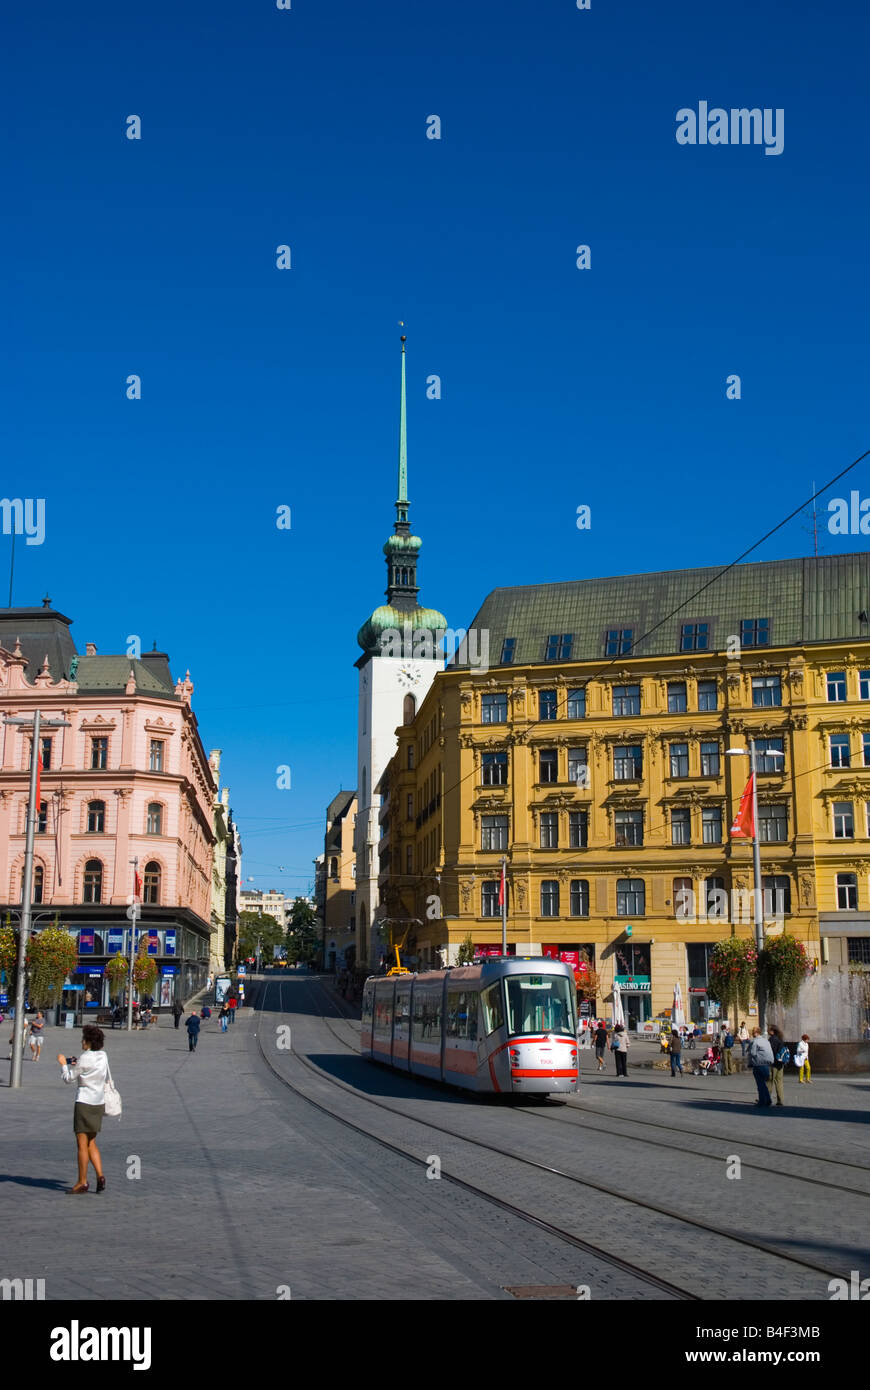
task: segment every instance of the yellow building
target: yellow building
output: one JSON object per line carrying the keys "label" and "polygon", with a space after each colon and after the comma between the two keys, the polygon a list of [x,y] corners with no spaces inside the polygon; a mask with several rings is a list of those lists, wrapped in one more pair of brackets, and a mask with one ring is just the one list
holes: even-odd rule
{"label": "yellow building", "polygon": [[440,674],[419,708],[398,731],[398,751],[381,778],[380,890],[384,916],[407,932],[406,949],[414,964],[451,964],[468,934],[477,948],[501,946],[499,883],[503,855],[507,862],[509,945],[519,953],[583,950],[600,977],[597,1010],[607,1013],[615,979],[620,983],[627,1016],[641,1023],[670,1007],[679,982],[687,1015],[700,1021],[717,1011],[707,997],[707,959],[712,944],[725,936],[752,936],[752,843],[728,836],[749,772],[748,756],[725,756],[756,739],[762,872],[767,930],[793,932],[818,967],[841,971],[870,965],[870,620],[870,553],[739,566],[719,577],[713,568],[494,590],[474,620],[469,651],[490,653],[490,665],[455,664]]}
{"label": "yellow building", "polygon": [[358,807],[356,791],[340,791],[327,807],[323,871],[323,962],[326,969],[354,969],[357,957],[356,904],[356,863],[353,846],[354,828]]}

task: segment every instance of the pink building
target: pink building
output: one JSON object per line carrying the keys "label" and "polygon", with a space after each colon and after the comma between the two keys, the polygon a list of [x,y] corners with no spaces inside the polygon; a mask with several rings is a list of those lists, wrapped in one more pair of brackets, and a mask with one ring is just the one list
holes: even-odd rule
{"label": "pink building", "polygon": [[[214,780],[191,706],[191,680],[172,681],[167,654],[151,650],[140,657],[99,654],[94,643],[78,654],[69,631],[71,620],[52,609],[47,598],[42,608],[0,609],[0,716],[31,716],[38,707],[42,717],[68,720],[71,727],[45,731],[41,738],[42,762],[40,812],[34,855],[33,908],[35,930],[57,916],[79,939],[79,971],[72,983],[84,985],[87,1008],[108,1004],[105,962],[118,951],[129,952],[130,923],[125,913],[134,887],[132,859],[138,857],[143,886],[140,928],[159,967],[158,1004],[187,998],[205,983],[208,968],[211,922]],[[31,735],[27,727],[0,724],[0,914],[21,912]]]}

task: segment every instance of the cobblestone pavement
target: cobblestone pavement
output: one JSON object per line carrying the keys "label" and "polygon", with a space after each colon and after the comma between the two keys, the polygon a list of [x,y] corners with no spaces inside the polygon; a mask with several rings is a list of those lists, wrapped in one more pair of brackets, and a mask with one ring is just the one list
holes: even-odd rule
{"label": "cobblestone pavement", "polygon": [[[862,1076],[817,1077],[812,1087],[798,1086],[796,1076],[786,1078],[786,1106],[765,1111],[756,1110],[752,1076],[671,1079],[670,1072],[635,1066],[626,1081],[618,1081],[610,1069],[599,1077],[592,1055],[581,1053],[582,1095],[567,1104],[509,1110],[373,1067],[348,1050],[358,1046],[358,1021],[335,1019],[327,1026],[315,1015],[352,1013],[324,984],[302,978],[284,982],[280,1009],[292,1009],[294,1052],[306,1054],[327,1074],[413,1116],[559,1168],[596,1184],[806,1259],[823,1270],[809,1270],[593,1190],[566,1191],[565,1180],[525,1171],[509,1161],[375,1110],[364,1099],[337,1095],[335,1088],[303,1074],[298,1060],[277,1056],[278,1067],[293,1068],[292,1080],[328,1104],[389,1138],[439,1154],[446,1170],[507,1196],[511,1201],[673,1280],[675,1270],[714,1271],[708,1293],[743,1298],[828,1298],[828,1278],[870,1268],[867,1234],[870,1223],[870,1170],[867,1165],[866,1127],[870,1104],[870,1079]],[[658,1059],[657,1048],[648,1044],[645,1060]],[[644,1061],[643,1043],[633,1053]]]}
{"label": "cobblestone pavement", "polygon": [[[106,1193],[87,1192],[72,1202],[64,1190],[75,1178],[72,1114],[75,1089],[62,1083],[55,1056],[80,1049],[80,1034],[48,1028],[40,1062],[25,1059],[22,1089],[0,1086],[0,1183],[5,1191],[1,1278],[45,1279],[45,1299],[385,1299],[512,1300],[506,1286],[590,1287],[592,1298],[663,1297],[643,1282],[570,1247],[447,1182],[426,1179],[425,1169],[364,1139],[299,1099],[269,1072],[259,1051],[257,1031],[265,1025],[274,1039],[275,1019],[245,1009],[224,1035],[214,1019],[203,1025],[197,1053],[189,1054],[186,1033],[165,1016],[147,1033],[106,1032],[107,1050],[125,1108],[121,1120],[105,1119],[99,1141],[108,1182]],[[310,1003],[316,985],[302,977],[294,1001]]]}

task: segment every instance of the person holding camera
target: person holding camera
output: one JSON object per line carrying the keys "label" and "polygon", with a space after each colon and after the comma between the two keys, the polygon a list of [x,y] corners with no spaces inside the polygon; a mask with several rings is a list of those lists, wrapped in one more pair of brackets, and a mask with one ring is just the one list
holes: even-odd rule
{"label": "person holding camera", "polygon": [[66,1192],[71,1195],[88,1192],[88,1164],[92,1164],[96,1174],[96,1192],[105,1191],[106,1184],[96,1137],[100,1131],[105,1108],[105,1086],[109,1071],[102,1030],[93,1025],[85,1025],[82,1031],[82,1056],[66,1058],[62,1053],[57,1055],[65,1083],[78,1082],[74,1110],[74,1129],[77,1145],[78,1182]]}

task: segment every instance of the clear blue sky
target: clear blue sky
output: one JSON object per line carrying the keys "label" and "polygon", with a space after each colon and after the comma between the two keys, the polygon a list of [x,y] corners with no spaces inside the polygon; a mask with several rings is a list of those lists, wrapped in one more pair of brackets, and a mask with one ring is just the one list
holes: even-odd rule
{"label": "clear blue sky", "polygon": [[[73,619],[75,640],[119,652],[131,632],[169,652],[174,674],[190,667],[204,747],[220,746],[245,849],[245,877],[292,892],[307,889],[329,798],[355,781],[356,632],[386,587],[382,546],[394,519],[400,318],[408,325],[410,519],[423,539],[420,599],[466,625],[491,587],[728,561],[869,445],[867,7],[858,0],[692,6],[597,0],[584,12],[571,0],[296,0],[286,13],[269,0],[153,0],[146,5],[44,1],[7,17],[1,107],[8,135],[2,236],[7,285],[3,495],[46,498],[47,538],[41,547],[16,546],[15,604],[37,604],[45,592]],[[784,151],[676,144],[676,110],[709,105],[784,108]],[[806,523],[795,521],[756,554],[762,560],[811,552]],[[824,550],[864,548],[868,539],[823,535]],[[0,536],[0,600],[7,601],[9,538]],[[870,469],[861,464],[849,484],[870,496]],[[742,400],[725,400],[727,374],[742,376]],[[293,270],[275,269],[275,248],[291,245]],[[592,531],[576,530],[578,504],[592,505]],[[142,401],[125,399],[128,374],[142,376]],[[127,115],[142,117],[142,141],[125,139]],[[577,244],[592,246],[592,270],[575,268]],[[442,376],[443,399],[425,399],[429,374]],[[292,789],[276,790],[277,765],[291,765]],[[292,530],[275,529],[278,505],[292,507]],[[426,140],[426,116],[442,119],[442,140]]]}

